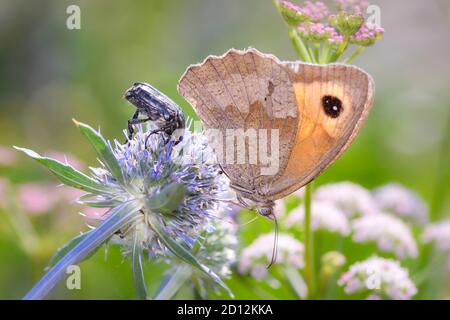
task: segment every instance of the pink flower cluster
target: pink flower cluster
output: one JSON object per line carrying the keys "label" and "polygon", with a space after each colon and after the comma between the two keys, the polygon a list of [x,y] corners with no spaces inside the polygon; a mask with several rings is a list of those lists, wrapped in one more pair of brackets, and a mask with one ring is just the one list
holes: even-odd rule
{"label": "pink flower cluster", "polygon": [[[277,3],[279,9],[288,24],[296,27],[300,36],[306,40],[321,41],[325,40],[332,44],[335,43],[342,43],[345,39],[344,34],[338,31],[348,28],[348,23],[352,24],[352,19],[364,17],[365,11],[369,5],[368,1],[362,0],[335,0],[337,10],[341,18],[336,25],[329,22],[338,16],[332,13],[325,3],[318,1],[304,1],[303,7],[285,0],[281,0]],[[384,29],[366,22],[362,19],[361,24],[357,24],[356,29],[350,33],[349,43],[364,46],[368,46],[374,44],[384,34]]]}
{"label": "pink flower cluster", "polygon": [[363,14],[369,5],[370,5],[368,1],[364,0],[335,0],[337,7],[339,11],[344,11],[355,14]]}
{"label": "pink flower cluster", "polygon": [[305,1],[304,5],[301,9],[303,13],[309,17],[312,21],[319,21],[325,19],[330,13],[330,12],[327,6],[323,2],[319,1],[315,2],[309,1]]}
{"label": "pink flower cluster", "polygon": [[384,32],[384,29],[373,24],[371,24],[365,23],[352,37],[351,35],[350,42],[353,44],[355,44],[363,46],[368,46],[372,45],[379,39],[380,39]]}

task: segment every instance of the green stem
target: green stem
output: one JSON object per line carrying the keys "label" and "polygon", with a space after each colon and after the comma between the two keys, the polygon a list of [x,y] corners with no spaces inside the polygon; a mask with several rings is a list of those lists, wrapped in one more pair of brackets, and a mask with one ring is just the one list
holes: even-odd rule
{"label": "green stem", "polygon": [[441,149],[439,153],[439,156],[436,174],[436,179],[430,213],[432,221],[435,221],[442,217],[443,210],[442,210],[445,200],[448,188],[447,187],[447,181],[449,181],[450,175],[450,170],[448,164],[450,161],[450,147],[449,149],[450,141],[450,112],[446,111],[448,112],[444,136],[442,140]]}
{"label": "green stem", "polygon": [[313,60],[310,54],[308,49],[303,41],[295,29],[291,28],[289,31],[289,36],[294,47],[301,60],[305,61],[306,62],[313,62]]}
{"label": "green stem", "polygon": [[319,63],[319,57],[320,47],[320,43],[318,41],[314,41],[313,44],[313,50],[315,63]]}
{"label": "green stem", "polygon": [[187,264],[183,263],[182,265],[177,268],[177,269],[170,277],[156,295],[154,299],[157,300],[168,300],[174,297],[184,283],[188,280],[192,273],[192,267]]}
{"label": "green stem", "polygon": [[365,47],[364,46],[360,46],[355,52],[344,61],[345,64],[351,64],[365,49]]}
{"label": "green stem", "polygon": [[331,45],[327,42],[325,42],[324,44],[323,42],[321,53],[320,51],[319,62],[321,64],[325,64],[329,62],[329,58]]}
{"label": "green stem", "polygon": [[311,219],[311,205],[312,183],[309,183],[305,189],[305,201],[304,205],[305,207],[305,216],[304,220],[305,228],[305,237],[304,241],[305,249],[305,277],[308,288],[308,299],[314,299],[316,295],[316,271],[314,265],[314,250],[313,235]]}
{"label": "green stem", "polygon": [[349,37],[345,37],[343,42],[341,43],[336,51],[332,56],[330,60],[330,62],[335,62],[340,58],[347,48],[349,43]]}
{"label": "green stem", "polygon": [[132,256],[132,267],[133,279],[138,299],[143,300],[147,300],[147,291],[144,272],[143,267],[143,255],[144,255],[142,247],[143,236],[140,230],[136,229],[134,234]]}
{"label": "green stem", "polygon": [[299,299],[305,299],[308,291],[304,280],[298,272],[297,270],[291,267],[286,267],[284,271],[284,273],[287,279],[295,292]]}

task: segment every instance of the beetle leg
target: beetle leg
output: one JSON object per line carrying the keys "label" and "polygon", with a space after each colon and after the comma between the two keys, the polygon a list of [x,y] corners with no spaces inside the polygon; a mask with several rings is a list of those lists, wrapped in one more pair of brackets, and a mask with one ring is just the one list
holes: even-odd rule
{"label": "beetle leg", "polygon": [[132,119],[128,120],[128,140],[130,140],[132,135],[134,132],[134,130],[132,122],[138,118],[139,114],[139,110],[136,110],[136,111],[133,116]]}
{"label": "beetle leg", "polygon": [[140,119],[132,118],[134,119],[128,120],[128,130],[129,134],[128,136],[128,140],[131,140],[132,136],[134,132],[134,130],[133,125],[134,125],[146,122],[151,120],[150,118]]}
{"label": "beetle leg", "polygon": [[[164,127],[160,128],[154,130],[147,134],[149,135],[146,136],[145,143],[145,148],[147,148],[147,144],[148,140],[149,139],[151,135],[165,131],[166,128]],[[167,142],[168,141],[164,142],[167,143]]]}

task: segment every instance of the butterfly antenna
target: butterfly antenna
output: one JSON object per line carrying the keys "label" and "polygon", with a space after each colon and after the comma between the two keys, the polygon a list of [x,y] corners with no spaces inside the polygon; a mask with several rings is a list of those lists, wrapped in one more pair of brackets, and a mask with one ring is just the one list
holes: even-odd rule
{"label": "butterfly antenna", "polygon": [[272,215],[272,216],[275,223],[275,231],[273,247],[272,256],[271,260],[267,268],[268,269],[275,263],[277,259],[278,247],[278,224],[277,219],[275,214]]}
{"label": "butterfly antenna", "polygon": [[219,199],[220,202],[229,203],[245,209],[246,208],[247,208],[246,206],[239,202],[236,202],[232,200],[224,199]]}
{"label": "butterfly antenna", "polygon": [[238,226],[242,227],[254,222],[255,221],[259,218],[259,216],[255,216],[255,217],[248,221]]}

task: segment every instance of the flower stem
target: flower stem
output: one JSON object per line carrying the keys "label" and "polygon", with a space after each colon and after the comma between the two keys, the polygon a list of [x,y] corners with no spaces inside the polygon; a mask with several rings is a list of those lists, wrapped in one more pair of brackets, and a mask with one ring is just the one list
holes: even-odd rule
{"label": "flower stem", "polygon": [[284,271],[284,273],[289,282],[299,299],[305,299],[308,291],[305,283],[304,280],[295,268],[290,267],[286,267]]}
{"label": "flower stem", "polygon": [[295,49],[301,60],[305,61],[306,62],[313,62],[308,49],[305,44],[299,36],[296,30],[292,28],[289,31],[289,36]]}
{"label": "flower stem", "polygon": [[450,177],[450,170],[448,164],[450,160],[450,152],[449,148],[450,140],[450,112],[447,110],[447,117],[446,121],[444,134],[440,148],[437,169],[436,174],[435,189],[433,193],[433,198],[431,204],[431,208],[430,213],[432,221],[435,221],[442,217],[443,212],[443,208],[445,201],[445,196],[447,192],[448,188],[446,187]]}
{"label": "flower stem", "polygon": [[334,53],[331,59],[330,58],[330,62],[336,62],[340,58],[347,48],[349,44],[349,37],[345,37],[343,42],[342,42]]}
{"label": "flower stem", "polygon": [[329,59],[330,51],[330,44],[326,42],[322,45],[322,49],[320,53],[319,59],[319,63],[321,64],[325,64],[328,63]]}
{"label": "flower stem", "polygon": [[304,221],[305,225],[305,237],[304,241],[305,247],[305,277],[308,288],[308,299],[314,299],[316,295],[316,274],[314,264],[314,252],[313,233],[311,223],[311,201],[312,187],[312,183],[309,183],[305,188],[305,217]]}
{"label": "flower stem", "polygon": [[355,52],[344,61],[345,64],[351,64],[365,49],[365,47],[364,46],[360,46]]}
{"label": "flower stem", "polygon": [[157,300],[168,300],[174,297],[184,283],[188,280],[192,273],[192,268],[188,264],[184,263],[179,267],[177,269],[165,282],[162,287],[156,295],[154,299]]}
{"label": "flower stem", "polygon": [[71,250],[56,263],[40,280],[23,298],[25,300],[35,300],[44,298],[50,291],[66,274],[67,269],[69,266],[78,264],[92,252],[100,246],[118,230],[131,221],[135,214],[140,208],[141,206],[134,202],[127,202],[112,210],[109,217],[100,224],[82,240]]}
{"label": "flower stem", "polygon": [[319,63],[320,44],[318,41],[314,41],[313,43],[313,47],[314,57],[315,63]]}
{"label": "flower stem", "polygon": [[133,279],[136,290],[137,296],[140,300],[147,300],[147,290],[145,281],[145,277],[143,267],[143,252],[142,245],[143,237],[140,230],[135,230],[133,242],[132,259],[132,263]]}

